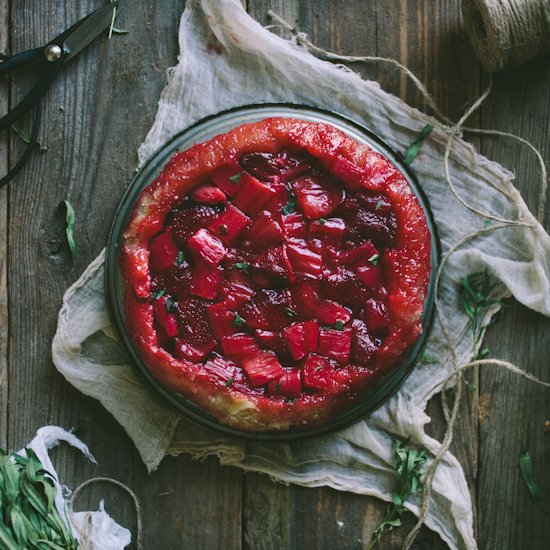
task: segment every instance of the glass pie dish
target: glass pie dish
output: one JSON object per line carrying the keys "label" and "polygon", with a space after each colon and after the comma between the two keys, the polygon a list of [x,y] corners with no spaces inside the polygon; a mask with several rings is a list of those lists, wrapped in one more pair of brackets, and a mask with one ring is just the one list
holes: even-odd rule
{"label": "glass pie dish", "polygon": [[[140,169],[123,197],[111,229],[106,258],[106,288],[111,318],[123,345],[144,382],[178,412],[204,426],[233,436],[276,441],[298,439],[340,429],[375,409],[393,394],[415,365],[426,342],[433,317],[434,281],[440,251],[430,206],[411,172],[396,153],[369,131],[338,115],[304,106],[267,104],[241,107],[202,120],[172,138]],[[189,187],[179,188],[187,173],[195,173]]]}

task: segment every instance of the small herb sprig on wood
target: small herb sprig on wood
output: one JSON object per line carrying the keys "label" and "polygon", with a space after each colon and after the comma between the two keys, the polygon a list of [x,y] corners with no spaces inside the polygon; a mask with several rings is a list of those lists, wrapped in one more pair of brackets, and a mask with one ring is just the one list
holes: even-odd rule
{"label": "small herb sprig on wood", "polygon": [[51,550],[76,550],[78,545],[55,507],[56,490],[51,475],[45,471],[36,454],[31,449],[26,449],[26,457],[16,454],[9,454],[0,448],[0,547],[7,550],[20,550],[24,548],[47,548]]}
{"label": "small herb sprig on wood", "polygon": [[71,254],[72,260],[76,259],[77,251],[76,243],[74,237],[74,228],[76,219],[75,212],[71,204],[66,200],[62,201],[65,207],[66,213],[65,219],[66,227],[65,229],[67,241]]}
{"label": "small herb sprig on wood", "polygon": [[532,499],[535,502],[539,502],[542,498],[542,494],[536,479],[534,468],[531,457],[528,451],[524,451],[520,456],[519,462],[522,476]]}
{"label": "small herb sprig on wood", "polygon": [[409,147],[405,155],[404,162],[409,166],[417,156],[420,150],[422,144],[425,139],[430,135],[433,130],[433,125],[427,124],[421,131],[418,137]]}
{"label": "small herb sprig on wood", "polygon": [[367,549],[371,550],[379,544],[384,533],[388,532],[401,525],[401,516],[406,509],[404,505],[407,500],[419,490],[421,490],[421,477],[424,472],[424,466],[427,460],[426,451],[423,449],[419,450],[404,443],[394,441],[393,447],[395,455],[395,470],[396,484],[392,494],[392,503],[388,504],[386,514],[384,518],[374,531],[373,537]]}
{"label": "small herb sprig on wood", "polygon": [[[490,298],[496,285],[492,283],[487,270],[484,271],[471,274],[461,279],[459,294],[460,302],[464,311],[471,321],[473,338],[473,360],[480,359],[486,356],[490,351],[486,348],[480,348],[483,331],[482,322],[483,316],[491,306],[501,303],[501,300]],[[478,366],[474,366],[474,384],[468,384],[471,393],[470,398],[471,412],[473,415],[475,402],[472,396],[478,387],[479,371]]]}

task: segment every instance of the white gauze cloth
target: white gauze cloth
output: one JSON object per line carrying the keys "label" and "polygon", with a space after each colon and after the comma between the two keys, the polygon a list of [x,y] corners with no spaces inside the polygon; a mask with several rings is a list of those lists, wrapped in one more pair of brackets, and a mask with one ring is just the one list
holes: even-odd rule
{"label": "white gauze cloth", "polygon": [[131,534],[129,530],[116,523],[105,511],[103,501],[99,503],[98,511],[80,512],[70,512],[67,500],[70,496],[70,490],[59,483],[57,474],[49,455],[49,450],[57,446],[61,442],[65,442],[78,449],[90,460],[95,463],[94,458],[85,444],[73,434],[57,426],[45,426],[38,430],[33,440],[17,454],[26,456],[26,448],[33,449],[44,469],[51,475],[56,490],[55,505],[61,517],[66,522],[74,537],[81,543],[84,538],[93,544],[94,550],[122,550],[131,543]]}
{"label": "white gauze cloth", "polygon": [[[426,404],[454,369],[440,326],[435,323],[426,354],[437,359],[437,364],[421,362],[395,395],[374,414],[339,433],[304,442],[284,444],[245,443],[197,427],[159,402],[139,380],[113,333],[103,293],[103,252],[65,294],[53,347],[53,359],[57,368],[78,390],[101,401],[128,432],[148,469],[155,470],[164,456],[186,452],[198,458],[215,453],[222,463],[268,474],[272,479],[311,487],[324,486],[390,500],[393,486],[391,441],[394,437],[410,438],[411,443],[426,448],[433,457],[441,444],[423,432],[430,419],[425,413]],[[444,252],[469,232],[484,228],[484,219],[468,211],[453,197],[444,178],[443,155],[450,130],[352,72],[313,57],[302,48],[271,33],[251,18],[236,0],[190,0],[183,14],[179,32],[180,57],[177,66],[169,71],[168,85],[162,93],[155,122],[139,152],[141,164],[173,135],[203,117],[242,104],[280,101],[309,104],[341,113],[369,128],[393,147],[403,153],[428,122],[436,126],[413,165],[433,209]],[[502,283],[496,297],[511,294],[524,305],[549,316],[550,239],[528,209],[512,184],[513,174],[480,155],[469,144],[457,139],[450,154],[450,169],[458,192],[469,202],[494,215],[533,223],[535,228],[512,227],[500,229],[467,243],[453,254],[441,286],[441,313],[453,337],[459,364],[465,364],[472,356],[471,327],[457,300],[457,286],[462,276],[485,269]],[[451,548],[475,548],[471,500],[461,466],[453,455],[447,452],[435,476],[427,525],[439,533]],[[406,506],[417,515],[420,498],[417,494]]]}

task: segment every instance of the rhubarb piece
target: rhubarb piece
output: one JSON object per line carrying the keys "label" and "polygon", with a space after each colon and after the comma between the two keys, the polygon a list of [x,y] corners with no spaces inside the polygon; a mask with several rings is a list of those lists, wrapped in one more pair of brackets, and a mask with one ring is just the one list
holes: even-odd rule
{"label": "rhubarb piece", "polygon": [[283,231],[286,238],[289,239],[303,239],[307,238],[308,226],[306,221],[302,213],[294,212],[287,215],[282,216]]}
{"label": "rhubarb piece", "polygon": [[195,296],[209,300],[213,300],[217,297],[221,287],[223,279],[223,273],[221,269],[206,263],[198,261],[195,264],[192,270],[192,275],[189,286],[189,292]]}
{"label": "rhubarb piece", "polygon": [[307,359],[304,363],[301,369],[301,377],[303,386],[311,390],[323,392],[324,391],[328,392],[332,391],[345,389],[347,385],[338,374],[334,364],[327,358],[312,354]]}
{"label": "rhubarb piece", "polygon": [[276,183],[280,181],[287,182],[310,170],[312,165],[306,160],[291,156],[288,152],[274,153],[267,153],[259,152],[245,155],[240,159],[241,166],[248,172],[261,181]]}
{"label": "rhubarb piece", "polygon": [[199,346],[191,344],[180,338],[175,340],[174,353],[177,358],[183,359],[195,363],[197,363],[205,359],[215,348],[217,344],[213,341]]}
{"label": "rhubarb piece", "polygon": [[225,355],[238,362],[243,361],[246,357],[254,356],[259,349],[254,337],[248,334],[242,333],[238,333],[233,335],[222,337],[221,342],[222,348]]}
{"label": "rhubarb piece", "polygon": [[310,235],[318,238],[324,242],[329,243],[340,248],[344,236],[345,228],[346,226],[342,218],[321,218],[310,223],[309,227]]}
{"label": "rhubarb piece", "polygon": [[298,360],[310,353],[317,351],[318,337],[318,322],[314,320],[304,322],[291,324],[283,329],[283,334],[289,351],[293,360]]}
{"label": "rhubarb piece", "polygon": [[159,272],[169,269],[175,265],[179,252],[170,232],[169,231],[165,231],[154,238],[150,244],[150,263],[152,271]]}
{"label": "rhubarb piece", "polygon": [[201,228],[208,226],[217,216],[217,212],[213,207],[199,204],[181,208],[172,212],[168,218],[175,241],[181,246],[187,245],[187,240]]}
{"label": "rhubarb piece", "polygon": [[222,295],[226,304],[231,307],[236,311],[252,298],[255,292],[252,288],[245,283],[238,281],[232,281],[226,282],[222,291]]}
{"label": "rhubarb piece", "polygon": [[351,243],[358,245],[371,240],[377,248],[394,247],[397,224],[395,215],[383,216],[377,212],[372,212],[362,208],[358,208],[355,212],[350,214],[347,219],[347,227],[345,237]]}
{"label": "rhubarb piece", "polygon": [[176,317],[173,313],[168,311],[171,303],[167,295],[163,295],[156,299],[153,303],[154,312],[157,323],[161,326],[168,338],[175,338],[178,334],[178,325]]}
{"label": "rhubarb piece", "polygon": [[339,261],[342,265],[349,266],[354,266],[377,265],[380,258],[380,254],[376,247],[375,247],[370,240],[361,245],[350,250],[340,253],[339,257]]}
{"label": "rhubarb piece", "polygon": [[254,271],[265,277],[267,283],[281,281],[285,281],[294,282],[294,272],[287,253],[287,249],[284,245],[274,248],[270,248],[265,252],[257,256],[253,264]]}
{"label": "rhubarb piece", "polygon": [[390,321],[387,309],[384,303],[375,299],[371,299],[366,302],[363,314],[363,318],[370,332],[374,334],[378,334],[385,331],[389,325]]}
{"label": "rhubarb piece", "polygon": [[371,293],[362,283],[355,273],[343,267],[339,267],[336,271],[323,276],[321,283],[321,296],[349,307],[353,310],[359,310],[370,297]]}
{"label": "rhubarb piece", "polygon": [[225,302],[219,302],[208,306],[208,316],[211,328],[216,338],[220,339],[224,337],[238,332],[238,329],[233,322],[235,316],[235,312],[229,308],[232,306]]}
{"label": "rhubarb piece", "polygon": [[299,317],[307,319],[316,317],[320,301],[319,292],[319,283],[311,280],[304,280],[296,283],[292,290],[292,299],[295,305]]}
{"label": "rhubarb piece", "polygon": [[269,351],[259,351],[254,355],[250,356],[243,360],[242,366],[246,373],[252,387],[258,387],[271,381],[280,379],[285,374],[275,354]]}
{"label": "rhubarb piece", "polygon": [[306,176],[294,182],[292,185],[300,211],[309,219],[327,218],[340,206],[344,198],[343,190],[338,188],[335,184],[326,179],[316,178],[310,176]]}
{"label": "rhubarb piece", "polygon": [[321,328],[319,331],[319,354],[333,359],[342,364],[349,362],[351,347],[352,330],[350,329],[339,330],[333,329],[325,329]]}
{"label": "rhubarb piece", "polygon": [[242,182],[242,167],[236,162],[223,165],[210,173],[210,177],[214,182],[223,192],[232,197],[240,190],[244,182]]}
{"label": "rhubarb piece", "polygon": [[364,322],[358,319],[354,319],[352,322],[352,334],[351,355],[351,359],[354,364],[362,366],[368,365],[378,349],[377,348],[369,333],[367,326]]}
{"label": "rhubarb piece", "polygon": [[352,162],[340,156],[334,160],[331,169],[333,174],[343,181],[350,190],[356,190],[363,175],[363,171],[356,165]]}
{"label": "rhubarb piece", "polygon": [[302,393],[301,373],[299,369],[284,369],[284,374],[279,379],[271,380],[268,384],[268,394],[275,396],[284,396],[290,398],[296,398]]}
{"label": "rhubarb piece", "polygon": [[217,186],[208,182],[204,182],[196,187],[189,193],[189,197],[194,201],[203,204],[210,205],[223,204],[227,203],[227,195]]}
{"label": "rhubarb piece", "polygon": [[261,348],[266,350],[270,350],[276,353],[277,357],[281,359],[285,359],[290,356],[286,342],[280,332],[276,332],[258,329],[255,332],[255,336],[258,343]]}
{"label": "rhubarb piece", "polygon": [[218,266],[225,256],[226,250],[221,240],[207,230],[205,229],[199,229],[188,241],[188,246],[190,251],[195,254],[196,257],[213,266]]}
{"label": "rhubarb piece", "polygon": [[205,363],[203,368],[207,372],[211,374],[221,381],[228,385],[231,385],[230,380],[235,380],[237,376],[238,370],[237,366],[219,355],[214,354],[214,356]]}
{"label": "rhubarb piece", "polygon": [[230,245],[234,244],[241,234],[249,224],[250,218],[230,203],[226,208],[207,228],[215,235],[226,245]]}
{"label": "rhubarb piece", "polygon": [[320,323],[327,325],[334,325],[339,321],[345,324],[351,319],[350,311],[341,305],[332,301],[327,300],[323,300],[319,302],[317,309],[317,316]]}
{"label": "rhubarb piece", "polygon": [[376,212],[382,216],[388,216],[391,212],[391,204],[387,197],[380,193],[364,190],[357,193],[356,197],[359,205],[372,212]]}
{"label": "rhubarb piece", "polygon": [[277,245],[282,242],[283,232],[279,223],[273,219],[273,215],[268,211],[262,211],[256,218],[252,224],[247,234],[245,245],[253,251],[260,251]]}
{"label": "rhubarb piece", "polygon": [[356,268],[356,272],[358,277],[365,286],[370,289],[373,290],[377,289],[380,285],[382,277],[382,271],[380,265],[374,265],[370,264],[365,266],[360,266]]}
{"label": "rhubarb piece", "polygon": [[245,319],[247,326],[254,329],[277,331],[281,330],[288,322],[289,318],[287,314],[287,309],[292,309],[292,304],[289,290],[262,289],[257,291],[253,298],[242,307],[240,311],[241,316]]}
{"label": "rhubarb piece", "polygon": [[323,267],[321,255],[318,254],[305,247],[293,244],[288,244],[287,246],[288,256],[293,269],[296,274],[302,276],[317,279],[320,275]]}
{"label": "rhubarb piece", "polygon": [[241,177],[242,187],[233,198],[234,205],[247,214],[254,215],[261,211],[266,204],[272,199],[275,193],[269,186],[259,181],[255,178],[244,172]]}

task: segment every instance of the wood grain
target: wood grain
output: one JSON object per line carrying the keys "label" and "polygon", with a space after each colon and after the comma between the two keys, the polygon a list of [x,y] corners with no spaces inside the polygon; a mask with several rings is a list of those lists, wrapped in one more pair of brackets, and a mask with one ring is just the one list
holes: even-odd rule
{"label": "wood grain", "polygon": [[[7,440],[9,416],[9,388],[8,365],[8,293],[7,280],[8,258],[8,192],[6,188],[0,190],[0,447],[7,448],[9,444]],[[7,0],[0,0],[0,53],[7,54],[9,31],[8,4]],[[7,173],[9,159],[8,154],[9,137],[6,131],[0,135],[0,177]],[[8,111],[9,93],[9,84],[3,78],[0,82],[0,117]]]}
{"label": "wood grain", "polygon": [[[52,455],[61,479],[71,487],[93,476],[113,477],[131,486],[144,506],[144,549],[354,549],[365,548],[386,507],[376,499],[321,488],[309,489],[272,483],[267,477],[220,466],[214,457],[200,463],[184,457],[166,459],[156,473],[147,474],[130,439],[101,404],[76,392],[56,371],[50,360],[50,346],[63,293],[104,246],[111,218],[136,165],[136,150],[152,124],[167,68],[177,61],[177,28],[185,0],[167,0],[155,3],[136,0],[125,6],[116,26],[130,30],[128,35],[101,38],[64,69],[45,99],[40,140],[49,147],[46,153],[36,154],[6,192],[0,192],[0,443],[16,449],[30,439],[38,427],[49,423],[75,428],[97,457],[97,467],[66,446],[56,449]],[[541,433],[548,416],[548,393],[490,368],[481,373],[478,414],[472,416],[469,401],[464,399],[452,449],[462,462],[478,512],[477,532],[481,549],[544,548],[550,536],[548,499],[532,504],[518,472],[519,451],[529,449],[544,495],[550,494],[550,435]],[[318,45],[341,53],[388,56],[402,61],[420,76],[444,112],[455,119],[480,91],[483,83],[478,64],[463,32],[458,2],[454,0],[368,0],[248,0],[248,11],[265,25],[269,8],[301,28]],[[546,58],[497,77],[493,96],[471,123],[516,132],[540,145],[547,160],[550,156],[548,91],[550,75]],[[9,41],[13,52],[37,46],[98,6],[94,0],[70,3],[59,0],[0,0],[0,50]],[[550,352],[549,321],[514,304],[490,333],[487,343],[494,355],[511,359],[542,378],[548,379],[547,358]],[[485,139],[477,143],[487,155],[517,170],[519,187],[531,206],[537,206],[537,167],[529,153],[501,141]],[[76,504],[79,509],[94,509],[102,496],[116,520],[135,531],[136,524],[132,505],[126,495],[103,484],[87,489]],[[353,67],[355,71],[379,80],[384,88],[422,109],[421,99],[404,77],[380,65]],[[63,213],[57,205],[65,198],[76,208],[78,259],[72,263],[64,234]],[[415,519],[407,514],[403,526],[383,539],[382,550],[399,548]],[[445,426],[437,399],[429,407],[432,433],[440,437]],[[445,547],[436,535],[424,528],[415,548],[435,549]],[[15,102],[32,82],[32,75],[20,73],[9,89]],[[12,135],[9,155],[15,159],[23,147]],[[0,166],[8,160],[7,143],[0,141]],[[7,90],[0,88],[0,107],[7,101]]]}

